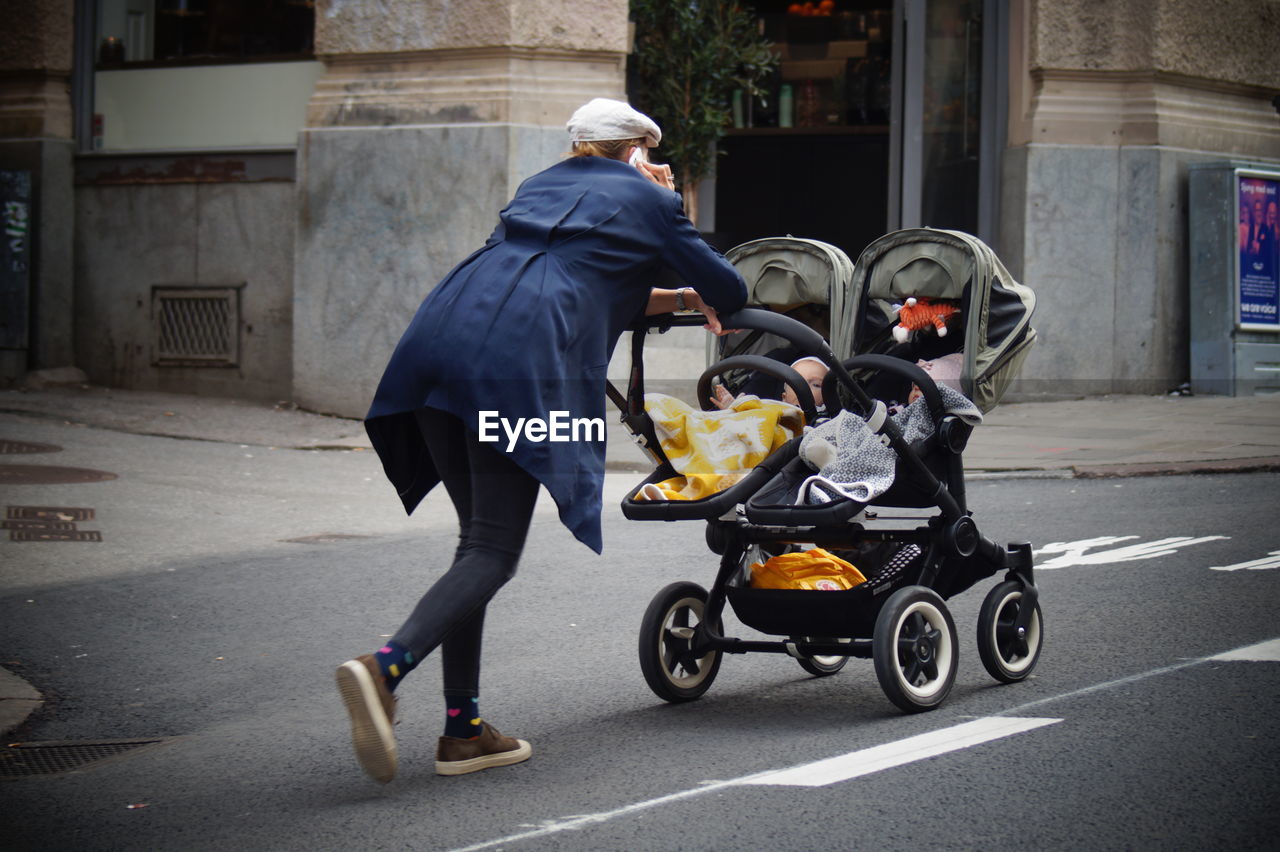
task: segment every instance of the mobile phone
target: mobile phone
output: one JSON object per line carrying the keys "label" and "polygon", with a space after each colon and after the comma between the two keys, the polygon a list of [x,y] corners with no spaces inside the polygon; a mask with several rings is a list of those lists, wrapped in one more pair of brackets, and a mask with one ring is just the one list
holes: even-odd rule
{"label": "mobile phone", "polygon": [[641,148],[637,147],[633,148],[632,153],[628,161],[628,164],[638,168],[638,163],[644,161]]}

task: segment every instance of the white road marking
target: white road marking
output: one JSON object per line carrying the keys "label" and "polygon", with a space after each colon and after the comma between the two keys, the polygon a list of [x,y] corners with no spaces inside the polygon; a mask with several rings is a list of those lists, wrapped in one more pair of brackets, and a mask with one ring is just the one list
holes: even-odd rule
{"label": "white road marking", "polygon": [[1253,570],[1263,570],[1280,568],[1280,550],[1270,552],[1268,556],[1256,560],[1225,566],[1211,566],[1209,570],[1222,571]]}
{"label": "white road marking", "polygon": [[1064,543],[1058,542],[1047,544],[1035,551],[1036,555],[1059,553],[1063,555],[1035,564],[1037,570],[1053,569],[1081,565],[1095,565],[1149,559],[1171,555],[1181,548],[1210,541],[1228,539],[1228,536],[1173,537],[1150,542],[1140,543],[1093,553],[1084,553],[1088,549],[1105,546],[1132,539],[1137,536],[1106,536],[1096,538]]}
{"label": "white road marking", "polygon": [[1268,641],[1222,653],[1208,659],[1215,661],[1247,661],[1280,662],[1280,638]]}
{"label": "white road marking", "polygon": [[[771,770],[725,781],[708,781],[697,787],[653,799],[638,802],[605,812],[567,817],[559,820],[548,820],[541,826],[507,836],[457,849],[452,852],[474,852],[607,822],[616,818],[736,786],[759,784],[761,778],[778,775],[788,770]],[[1017,715],[1031,708],[1125,685],[1211,661],[1222,660],[1273,660],[1273,656],[1263,656],[1260,649],[1280,646],[1280,638],[1210,656],[1187,660],[1167,666],[1026,703],[1005,712],[1004,716],[990,718],[1051,724],[1059,719],[1025,719]]]}
{"label": "white road marking", "polygon": [[824,786],[970,747],[993,740],[1063,721],[1059,718],[1026,718],[988,717],[894,742],[783,770],[749,777],[736,782],[743,785]]}

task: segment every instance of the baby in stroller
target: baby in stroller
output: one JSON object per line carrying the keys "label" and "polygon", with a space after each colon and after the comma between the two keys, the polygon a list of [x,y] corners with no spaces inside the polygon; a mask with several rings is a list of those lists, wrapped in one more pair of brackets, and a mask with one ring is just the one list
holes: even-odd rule
{"label": "baby in stroller", "polygon": [[[674,473],[659,451],[659,467],[623,500],[623,515],[634,520],[701,520],[720,566],[709,590],[688,581],[661,590],[645,611],[639,644],[641,669],[650,688],[666,701],[689,701],[706,693],[725,653],[786,653],[813,675],[835,674],[850,657],[872,658],[881,687],[893,704],[910,713],[934,708],[946,698],[955,679],[957,639],[946,599],[1003,570],[1006,576],[987,593],[978,620],[978,646],[985,669],[1002,683],[1025,680],[1039,659],[1043,627],[1028,543],[999,546],[982,535],[966,505],[962,454],[974,421],[956,414],[952,393],[979,414],[998,402],[1035,336],[1028,322],[1035,297],[1011,278],[988,248],[973,237],[955,232],[916,229],[885,236],[868,247],[851,270],[837,270],[829,297],[831,343],[809,327],[773,311],[748,308],[721,320],[767,351],[786,344],[827,367],[821,390],[827,422],[820,421],[808,384],[784,363],[732,350],[733,338],[715,340],[714,362],[698,383],[699,404],[713,409],[713,380],[719,376],[734,393],[751,371],[782,372],[815,429],[782,445],[725,489],[690,501],[643,500],[638,492]],[[889,456],[891,482],[873,493],[839,488],[809,500],[804,490],[816,467],[803,449],[842,421],[858,423]],[[887,354],[892,303],[914,293],[901,291],[910,285],[922,296],[957,300],[964,315],[963,333],[954,334],[950,360],[927,368]],[[815,545],[849,560],[860,573],[855,586],[828,591],[752,587],[750,566]],[[918,388],[929,429],[926,435],[909,436],[867,387],[878,373]],[[744,266],[771,270],[813,257],[811,241],[775,240],[766,252],[758,245],[725,254],[753,282]],[[727,605],[746,626],[783,638],[774,642],[725,636],[722,615]],[[931,376],[959,361],[958,394]],[[831,442],[839,453],[842,435]]]}
{"label": "baby in stroller", "polygon": [[[771,350],[766,357],[785,363],[801,377],[812,393],[816,411],[821,417],[825,412],[822,394],[822,385],[830,369],[821,359],[811,356],[797,356],[796,350],[789,348]],[[791,385],[770,375],[757,373],[752,375],[741,388],[739,395],[753,395],[764,398],[778,399],[791,405],[798,406],[799,400]],[[724,385],[717,383],[715,387],[715,405],[722,410],[730,407],[736,398]]]}

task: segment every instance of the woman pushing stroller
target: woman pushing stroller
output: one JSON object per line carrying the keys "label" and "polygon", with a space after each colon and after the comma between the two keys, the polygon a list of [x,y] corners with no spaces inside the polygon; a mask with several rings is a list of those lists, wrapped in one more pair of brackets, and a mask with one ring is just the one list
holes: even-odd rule
{"label": "woman pushing stroller", "polygon": [[[600,516],[604,461],[604,442],[513,440],[511,444],[482,442],[476,432],[479,413],[496,411],[509,422],[567,411],[573,418],[603,418],[605,370],[620,334],[638,317],[688,308],[705,314],[710,331],[721,332],[716,313],[739,310],[745,302],[746,287],[739,273],[705,242],[683,213],[669,167],[647,163],[646,149],[658,145],[662,132],[651,119],[619,101],[597,98],[577,110],[568,123],[573,155],[525,181],[500,216],[499,224],[484,246],[453,269],[425,299],[390,359],[365,422],[370,440],[408,513],[438,482],[444,485],[459,517],[459,543],[450,568],[426,591],[392,639],[377,650],[341,664],[336,681],[350,718],[356,758],[369,776],[389,782],[397,771],[394,692],[402,679],[434,649],[441,648],[446,715],[435,762],[438,774],[453,775],[521,762],[532,754],[528,742],[503,735],[482,719],[478,708],[481,637],[487,602],[513,575],[525,541],[540,484],[552,494],[565,527],[597,553],[602,549]],[[652,289],[647,282],[664,265],[697,288]]]}

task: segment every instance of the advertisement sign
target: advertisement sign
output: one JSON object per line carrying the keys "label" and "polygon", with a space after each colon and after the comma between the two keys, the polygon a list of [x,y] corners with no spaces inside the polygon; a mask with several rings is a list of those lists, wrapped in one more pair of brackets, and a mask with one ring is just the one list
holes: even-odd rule
{"label": "advertisement sign", "polygon": [[1237,169],[1235,173],[1238,222],[1235,257],[1237,271],[1235,282],[1238,327],[1251,330],[1280,331],[1280,174]]}

